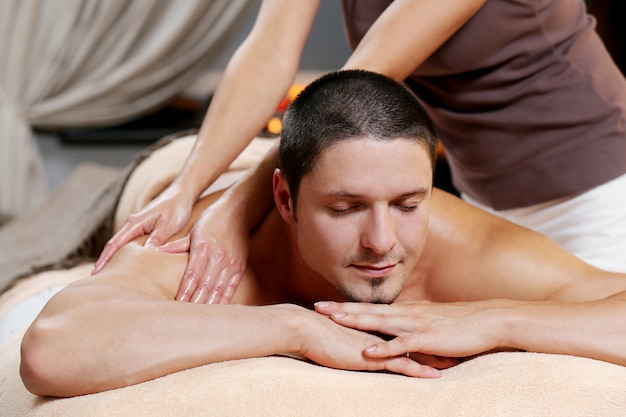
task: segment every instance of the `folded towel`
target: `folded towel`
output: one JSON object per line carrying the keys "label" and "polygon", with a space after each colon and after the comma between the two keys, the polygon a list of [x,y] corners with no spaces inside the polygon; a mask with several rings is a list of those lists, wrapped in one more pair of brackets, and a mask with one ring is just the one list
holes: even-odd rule
{"label": "folded towel", "polygon": [[186,131],[164,138],[139,153],[128,167],[122,170],[110,167],[89,163],[80,164],[65,182],[45,201],[39,206],[30,211],[19,216],[0,228],[0,294],[19,278],[41,271],[53,269],[65,269],[87,260],[93,260],[98,256],[106,242],[112,235],[113,215],[122,191],[128,178],[136,168],[155,151],[171,143],[182,136],[187,136],[192,132]]}
{"label": "folded towel", "polygon": [[[195,141],[195,134],[191,131],[185,131],[164,138],[139,153],[128,167],[120,169],[89,163],[80,164],[70,176],[43,204],[0,227],[0,293],[12,285],[16,279],[47,270],[69,268],[81,262],[95,260],[106,242],[129,215],[143,206],[162,191],[178,174]],[[259,159],[273,143],[272,139],[255,138],[229,168],[232,173],[249,167]],[[226,173],[212,186],[209,192],[230,185],[237,176]],[[117,208],[116,225],[112,221]]]}
{"label": "folded towel", "polygon": [[51,197],[44,204],[29,212],[24,214],[0,228],[0,293],[7,288],[18,278],[49,269],[63,269],[74,265],[83,259],[91,257],[100,251],[110,232],[105,231],[108,218],[109,224],[122,185],[119,179],[120,171],[115,169],[93,164],[81,164]]}

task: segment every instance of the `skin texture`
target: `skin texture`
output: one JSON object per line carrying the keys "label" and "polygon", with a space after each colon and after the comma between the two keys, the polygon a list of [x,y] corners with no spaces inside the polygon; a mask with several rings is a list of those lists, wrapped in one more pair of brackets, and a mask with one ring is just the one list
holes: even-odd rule
{"label": "skin texture", "polygon": [[[146,246],[172,252],[190,251],[189,261],[176,296],[177,300],[204,303],[228,303],[244,272],[248,250],[247,234],[272,205],[271,193],[260,191],[269,188],[257,186],[269,178],[277,159],[276,152],[270,153],[265,163],[260,165],[257,173],[236,186],[215,209],[206,212],[190,233],[190,245],[161,247],[171,237],[181,231],[190,218],[192,206],[202,192],[215,180],[262,129],[286,95],[295,78],[303,49],[318,11],[320,1],[264,0],[253,29],[229,62],[201,127],[195,146],[178,178],[156,199],[142,210],[132,215],[121,229],[107,244],[95,266],[94,273],[98,273],[123,245],[146,234]],[[420,65],[479,10],[486,0],[396,0],[380,16],[345,64],[342,69],[362,69],[380,73],[401,82]],[[420,39],[419,43],[397,41],[401,39]],[[235,220],[246,218],[243,226]]]}
{"label": "skin texture", "polygon": [[[467,358],[490,351],[513,349],[579,355],[626,365],[626,332],[621,319],[626,313],[626,276],[604,272],[585,264],[544,237],[483,212],[442,191],[430,189],[432,168],[423,146],[400,138],[382,142],[367,137],[338,143],[322,154],[315,169],[303,177],[296,214],[289,191],[280,171],[275,172],[273,184],[276,207],[257,225],[251,237],[249,263],[230,305],[183,303],[174,300],[189,259],[187,253],[165,253],[144,247],[144,237],[121,248],[102,272],[64,288],[49,302],[23,339],[21,373],[28,390],[40,395],[73,396],[126,386],[211,362],[294,352],[324,366],[353,370],[385,370],[415,377],[441,377],[437,368],[447,368]],[[217,196],[211,196],[196,203],[188,226],[174,239],[183,237]],[[388,301],[398,294],[392,305],[371,304],[376,301]]]}

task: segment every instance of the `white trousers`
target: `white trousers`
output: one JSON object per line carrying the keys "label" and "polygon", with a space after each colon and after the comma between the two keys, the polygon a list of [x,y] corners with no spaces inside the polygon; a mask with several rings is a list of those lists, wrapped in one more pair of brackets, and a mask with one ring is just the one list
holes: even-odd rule
{"label": "white trousers", "polygon": [[477,202],[466,195],[462,196],[464,200],[493,214],[546,235],[577,256],[590,264],[605,270],[626,273],[626,174],[598,187],[570,198],[560,199],[527,207],[498,211]]}

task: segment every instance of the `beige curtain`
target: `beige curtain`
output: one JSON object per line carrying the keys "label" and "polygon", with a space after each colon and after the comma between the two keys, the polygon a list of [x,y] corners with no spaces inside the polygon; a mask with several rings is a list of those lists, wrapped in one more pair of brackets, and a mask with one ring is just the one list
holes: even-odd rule
{"label": "beige curtain", "polygon": [[0,213],[18,214],[36,205],[46,197],[47,185],[43,165],[31,127],[70,127],[101,126],[119,123],[156,107],[182,91],[195,81],[217,50],[216,45],[251,0],[0,0]]}

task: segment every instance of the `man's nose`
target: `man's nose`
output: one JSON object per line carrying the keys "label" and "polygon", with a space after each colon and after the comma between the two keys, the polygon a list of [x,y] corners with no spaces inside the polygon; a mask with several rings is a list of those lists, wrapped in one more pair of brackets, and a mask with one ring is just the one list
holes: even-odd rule
{"label": "man's nose", "polygon": [[383,210],[373,210],[363,227],[362,238],[362,246],[371,250],[378,254],[385,254],[391,251],[397,242],[397,238],[393,219],[391,219],[389,211],[385,209]]}

